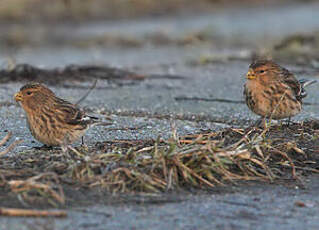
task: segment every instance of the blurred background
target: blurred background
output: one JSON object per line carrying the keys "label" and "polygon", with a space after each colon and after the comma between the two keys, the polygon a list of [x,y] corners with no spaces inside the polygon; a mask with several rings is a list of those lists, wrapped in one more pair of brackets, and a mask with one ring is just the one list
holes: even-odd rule
{"label": "blurred background", "polygon": [[315,1],[237,0],[132,0],[0,0],[0,62],[3,68],[10,68],[18,63],[27,63],[44,68],[61,67],[71,64],[84,64],[105,65],[135,69],[145,69],[152,68],[153,72],[161,66],[180,64],[191,65],[196,65],[240,59],[249,61],[256,56],[270,57],[295,64],[310,65],[315,68],[319,67],[319,3]]}

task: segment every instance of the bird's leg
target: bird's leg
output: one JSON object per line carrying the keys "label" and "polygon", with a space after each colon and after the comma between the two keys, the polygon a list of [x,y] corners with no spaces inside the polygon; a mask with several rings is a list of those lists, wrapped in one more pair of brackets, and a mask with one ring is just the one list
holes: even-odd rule
{"label": "bird's leg", "polygon": [[82,142],[81,147],[85,149],[86,150],[88,150],[88,146],[84,143],[84,136],[82,136]]}
{"label": "bird's leg", "polygon": [[255,127],[260,128],[265,128],[266,126],[266,118],[264,117],[262,117],[258,119],[254,125]]}
{"label": "bird's leg", "polygon": [[280,126],[282,126],[280,127],[285,126],[289,127],[291,122],[291,117],[289,117],[285,120],[280,120]]}
{"label": "bird's leg", "polygon": [[254,124],[255,127],[260,127],[262,120],[262,118],[259,118]]}
{"label": "bird's leg", "polygon": [[270,123],[271,121],[270,119],[267,125],[267,119],[264,117],[262,120],[262,127],[264,130],[268,128],[269,125],[270,127]]}
{"label": "bird's leg", "polygon": [[81,147],[83,147],[87,148],[87,144],[86,146],[84,139],[84,136],[82,136],[81,139],[82,140]]}

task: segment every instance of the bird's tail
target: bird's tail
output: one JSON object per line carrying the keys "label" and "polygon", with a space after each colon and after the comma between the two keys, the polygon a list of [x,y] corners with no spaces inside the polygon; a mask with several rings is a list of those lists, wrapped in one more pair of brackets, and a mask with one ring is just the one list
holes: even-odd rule
{"label": "bird's tail", "polygon": [[301,91],[299,95],[300,100],[301,99],[307,96],[307,94],[304,88],[315,83],[317,83],[317,80],[312,80],[303,79],[299,80],[299,81],[301,85]]}
{"label": "bird's tail", "polygon": [[301,83],[302,87],[306,87],[315,83],[317,83],[317,80],[311,80],[305,79],[301,79],[300,81],[299,79],[300,85]]}

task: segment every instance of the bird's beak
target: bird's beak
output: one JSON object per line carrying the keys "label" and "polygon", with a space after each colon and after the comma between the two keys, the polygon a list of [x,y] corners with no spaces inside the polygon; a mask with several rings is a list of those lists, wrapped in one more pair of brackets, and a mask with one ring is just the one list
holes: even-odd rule
{"label": "bird's beak", "polygon": [[247,74],[246,73],[246,78],[250,80],[255,79],[256,79],[256,75],[254,73],[250,68]]}
{"label": "bird's beak", "polygon": [[22,96],[20,92],[19,92],[15,94],[14,97],[16,101],[17,102],[22,101]]}

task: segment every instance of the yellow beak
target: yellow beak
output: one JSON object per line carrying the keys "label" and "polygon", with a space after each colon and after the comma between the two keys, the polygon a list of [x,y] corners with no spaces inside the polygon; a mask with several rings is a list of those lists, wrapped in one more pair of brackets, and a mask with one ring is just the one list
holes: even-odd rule
{"label": "yellow beak", "polygon": [[20,92],[19,92],[15,94],[14,97],[16,101],[16,102],[21,101],[22,101],[22,96]]}
{"label": "yellow beak", "polygon": [[246,75],[246,78],[250,80],[255,79],[256,79],[256,75],[254,75],[254,72],[250,69]]}

